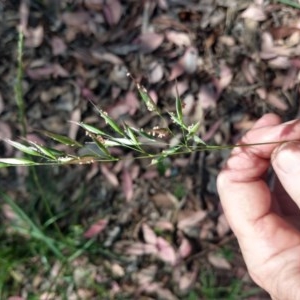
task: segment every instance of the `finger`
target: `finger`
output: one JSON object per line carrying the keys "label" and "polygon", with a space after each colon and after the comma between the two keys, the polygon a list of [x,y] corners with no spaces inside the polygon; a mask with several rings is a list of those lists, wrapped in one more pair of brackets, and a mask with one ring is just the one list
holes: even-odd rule
{"label": "finger", "polygon": [[[276,115],[268,114],[257,121],[253,129],[248,132],[242,139],[240,145],[245,144],[245,147],[235,147],[230,158],[227,162],[226,168],[233,169],[229,172],[227,172],[227,176],[232,177],[233,180],[237,180],[246,181],[255,177],[260,177],[265,172],[269,165],[271,154],[278,145],[278,143],[271,143],[289,140],[294,140],[299,138],[300,121],[293,121],[278,125],[279,120]],[[247,146],[247,144],[256,144],[263,144],[261,145]],[[234,169],[235,171],[237,171],[231,174]]]}
{"label": "finger", "polygon": [[260,119],[258,119],[254,125],[251,130],[263,127],[269,126],[276,125],[281,123],[281,119],[278,115],[271,113],[263,115]]}
{"label": "finger", "polygon": [[282,185],[291,198],[293,199],[299,208],[300,206],[300,187],[299,183],[300,173],[300,142],[288,142],[279,147],[274,151],[272,159],[272,164],[275,171]]}
{"label": "finger", "polygon": [[286,191],[282,184],[278,178],[277,176],[276,176],[274,184],[273,195],[274,200],[277,204],[279,213],[283,216],[287,217],[289,216],[293,216],[297,215],[297,216],[300,222],[300,212],[298,207]]}
{"label": "finger", "polygon": [[[270,238],[270,233],[274,231],[278,225],[285,227],[286,225],[276,216],[271,214],[271,195],[267,186],[262,177],[269,166],[271,155],[277,144],[267,144],[258,146],[235,149],[232,155],[229,159],[223,171],[219,174],[217,182],[218,189],[223,207],[228,220],[233,230],[239,239],[245,238],[246,242],[251,238],[259,238],[257,230],[261,231],[260,238],[264,239],[266,234]],[[294,121],[285,124],[269,126],[249,131],[243,140],[247,143],[261,143],[269,141],[289,140],[293,140],[300,137],[300,121]],[[258,220],[268,220],[263,231],[261,229]],[[282,230],[275,238],[286,240]],[[269,215],[270,218],[263,218]]]}

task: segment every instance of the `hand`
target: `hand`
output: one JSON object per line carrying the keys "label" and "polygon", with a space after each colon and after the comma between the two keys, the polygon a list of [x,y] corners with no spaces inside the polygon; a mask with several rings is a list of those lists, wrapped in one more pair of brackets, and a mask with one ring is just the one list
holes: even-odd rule
{"label": "hand", "polygon": [[[239,242],[249,273],[255,282],[267,291],[273,299],[284,300],[291,300],[300,299],[300,162],[300,120],[293,121],[281,124],[279,117],[273,114],[267,114],[257,121],[253,128],[242,138],[242,143],[260,143],[285,140],[299,140],[299,142],[289,142],[281,144],[270,144],[246,147],[239,147],[234,149],[224,168],[220,173],[217,180],[218,190],[223,208],[228,221]],[[271,192],[265,180],[266,172],[271,164],[277,177],[274,189]]]}

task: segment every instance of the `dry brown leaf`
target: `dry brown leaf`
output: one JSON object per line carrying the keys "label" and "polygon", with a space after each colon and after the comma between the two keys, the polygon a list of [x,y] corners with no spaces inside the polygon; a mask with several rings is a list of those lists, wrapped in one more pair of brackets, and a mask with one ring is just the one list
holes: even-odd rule
{"label": "dry brown leaf", "polygon": [[30,48],[35,48],[39,47],[42,43],[44,39],[44,29],[42,25],[38,25],[37,27],[33,28],[28,28],[25,37],[26,37],[25,41],[25,45]]}
{"label": "dry brown leaf", "polygon": [[32,79],[36,80],[40,80],[47,79],[51,77],[55,78],[60,77],[68,77],[69,75],[68,71],[66,70],[60,65],[56,63],[55,64],[47,65],[43,67],[37,68],[27,69],[26,72],[28,76]]}
{"label": "dry brown leaf", "polygon": [[214,222],[210,219],[206,219],[206,221],[201,224],[201,230],[199,236],[200,239],[203,240],[211,239],[213,237],[213,233],[215,230],[215,226]]}
{"label": "dry brown leaf", "polygon": [[281,26],[277,27],[273,27],[269,29],[269,31],[275,40],[282,39],[284,39],[290,36],[294,33],[300,32],[300,29],[295,27]]}
{"label": "dry brown leaf", "polygon": [[299,70],[300,68],[300,59],[298,58],[294,58],[292,59],[291,60],[291,65]]}
{"label": "dry brown leaf", "polygon": [[213,83],[210,83],[206,84],[202,84],[200,87],[200,89],[197,96],[199,105],[203,108],[201,109],[207,109],[216,107],[217,99],[218,101],[219,96]]}
{"label": "dry brown leaf", "polygon": [[182,81],[178,81],[172,85],[170,92],[171,96],[175,99],[177,96],[181,97],[189,88],[189,84],[188,80],[180,80]]}
{"label": "dry brown leaf", "polygon": [[197,280],[198,272],[196,271],[192,272],[187,272],[182,275],[179,281],[179,290],[182,292],[186,292],[190,290],[193,286],[194,285],[196,280]]}
{"label": "dry brown leaf", "polygon": [[115,54],[106,52],[102,53],[98,51],[94,50],[92,50],[90,54],[96,61],[101,62],[109,62],[113,64],[114,65],[123,65],[123,60]]}
{"label": "dry brown leaf", "polygon": [[147,170],[146,172],[142,174],[141,178],[145,179],[146,180],[151,180],[157,178],[159,175],[157,170]]}
{"label": "dry brown leaf", "polygon": [[112,263],[110,267],[110,269],[114,277],[116,277],[120,278],[124,276],[125,275],[125,271],[123,267],[119,264],[115,263]]}
{"label": "dry brown leaf", "polygon": [[150,53],[154,51],[160,47],[164,39],[164,36],[165,35],[152,32],[148,32],[139,36],[139,41],[141,48],[141,50],[145,53]]}
{"label": "dry brown leaf", "polygon": [[260,98],[264,100],[267,98],[267,92],[266,88],[260,87],[262,88],[257,88],[255,91]]}
{"label": "dry brown leaf", "polygon": [[197,69],[198,65],[198,60],[199,56],[198,51],[195,47],[188,47],[185,52],[181,59],[179,61],[180,66],[181,66],[186,73],[190,74],[194,73]]}
{"label": "dry brown leaf", "polygon": [[242,18],[247,18],[255,21],[262,22],[260,21],[265,21],[267,17],[264,11],[263,6],[258,5],[254,4],[251,4],[241,15]]}
{"label": "dry brown leaf", "polygon": [[273,92],[269,92],[266,98],[266,101],[275,107],[280,110],[285,111],[288,109],[288,106],[286,102],[280,96]]}
{"label": "dry brown leaf", "polygon": [[138,281],[139,285],[146,285],[152,282],[155,278],[155,276],[157,272],[158,266],[154,264],[140,270],[135,276],[137,281]]}
{"label": "dry brown leaf", "polygon": [[178,299],[169,289],[158,287],[155,292],[159,298],[159,299],[172,300],[178,300]]}
{"label": "dry brown leaf", "polygon": [[133,195],[133,183],[131,175],[126,168],[124,168],[122,174],[122,188],[123,192],[125,195],[126,202],[128,202],[132,199]]}
{"label": "dry brown leaf", "polygon": [[20,218],[11,207],[7,204],[3,204],[1,208],[2,215],[3,215],[5,219],[11,221],[15,223],[18,221],[21,223],[22,223],[20,219]]}
{"label": "dry brown leaf", "polygon": [[162,79],[164,74],[164,70],[162,64],[161,64],[157,62],[153,62],[149,65],[148,78],[149,82],[153,84],[161,81]]}
{"label": "dry brown leaf", "polygon": [[166,32],[166,39],[172,43],[180,47],[184,47],[183,46],[187,47],[191,46],[191,41],[190,37],[187,33],[174,31],[175,30],[170,30]]}
{"label": "dry brown leaf", "polygon": [[107,166],[103,164],[101,164],[101,171],[104,176],[105,176],[108,181],[109,182],[113,185],[111,186],[118,187],[119,185],[119,181],[115,174],[109,170]]}
{"label": "dry brown leaf", "polygon": [[132,179],[134,180],[138,179],[141,171],[140,165],[136,163],[134,163],[131,167],[131,173],[130,171]]}
{"label": "dry brown leaf", "polygon": [[221,239],[222,238],[230,231],[230,227],[226,218],[223,212],[218,218],[218,221],[216,229],[217,229],[218,235]]}
{"label": "dry brown leaf", "polygon": [[57,299],[58,295],[56,293],[52,292],[44,292],[39,296],[39,300],[46,300],[53,299]]}
{"label": "dry brown leaf", "polygon": [[107,227],[108,221],[107,219],[102,219],[100,220],[99,220],[95,223],[91,225],[89,229],[84,233],[84,237],[87,238],[92,238],[99,234]]}
{"label": "dry brown leaf", "polygon": [[20,18],[20,30],[26,35],[28,31],[27,30],[29,15],[30,14],[29,7],[29,2],[25,0],[22,0],[20,4],[19,10]]}
{"label": "dry brown leaf", "polygon": [[67,49],[67,45],[65,43],[63,39],[57,36],[56,36],[51,39],[52,54],[55,56],[60,55],[64,53],[65,53],[66,49]]}
{"label": "dry brown leaf", "polygon": [[171,209],[172,208],[176,207],[176,202],[174,202],[174,198],[172,197],[167,193],[158,193],[152,196],[151,195],[151,199],[157,207],[162,209],[167,208]]}
{"label": "dry brown leaf", "polygon": [[112,82],[117,84],[120,87],[125,90],[128,88],[129,80],[128,76],[127,75],[128,71],[126,67],[123,65],[115,64],[110,73],[109,78]]}
{"label": "dry brown leaf", "polygon": [[[10,125],[6,122],[0,121],[0,140],[11,139],[12,139],[12,129]],[[13,147],[10,145],[6,143],[4,144],[5,150],[4,156],[8,156],[12,155],[13,151]]]}
{"label": "dry brown leaf", "polygon": [[249,59],[244,59],[243,63],[242,64],[242,69],[241,69],[246,79],[249,84],[253,84],[256,82],[257,78],[257,71],[256,66],[254,62],[247,60]]}
{"label": "dry brown leaf", "polygon": [[1,91],[0,94],[0,114],[3,112],[4,108],[4,103]]}
{"label": "dry brown leaf", "polygon": [[208,261],[215,267],[219,269],[231,270],[231,266],[229,262],[223,257],[218,254],[212,252],[208,254]]}
{"label": "dry brown leaf", "polygon": [[161,237],[158,237],[156,243],[157,251],[158,249],[156,256],[162,260],[163,261],[172,265],[175,265],[177,258],[175,251],[171,244],[165,239]]}
{"label": "dry brown leaf", "polygon": [[78,131],[79,127],[76,123],[80,122],[81,118],[81,110],[78,108],[76,108],[76,109],[72,111],[70,121],[69,133],[68,136],[73,139],[77,139],[76,138]]}
{"label": "dry brown leaf", "polygon": [[268,64],[271,68],[276,69],[287,69],[291,67],[291,62],[289,58],[290,57],[281,56],[279,56],[275,58],[268,61]]}
{"label": "dry brown leaf", "polygon": [[85,174],[85,178],[86,182],[88,182],[98,174],[99,170],[99,164],[91,164],[91,165],[88,172]]}
{"label": "dry brown leaf", "polygon": [[174,80],[180,76],[184,73],[184,69],[182,65],[180,63],[176,63],[172,68],[168,79],[169,81],[173,81]]}
{"label": "dry brown leaf", "polygon": [[293,33],[291,36],[286,39],[285,45],[288,47],[293,47],[299,45],[300,39],[300,28],[298,31]]}
{"label": "dry brown leaf", "polygon": [[95,11],[101,11],[103,7],[104,1],[105,0],[84,0],[84,4],[87,9]]}
{"label": "dry brown leaf", "polygon": [[170,232],[174,231],[174,226],[171,222],[162,220],[163,221],[159,221],[155,223],[155,228],[159,229],[161,231],[170,231]]}
{"label": "dry brown leaf", "polygon": [[168,8],[168,1],[166,0],[158,0],[158,6],[163,10],[167,10]]}
{"label": "dry brown leaf", "polygon": [[209,131],[206,131],[204,135],[201,136],[202,140],[206,142],[207,141],[208,141],[212,138],[213,138],[215,134],[220,127],[222,125],[223,121],[224,120],[220,119],[215,122],[214,123],[208,130]]}
{"label": "dry brown leaf", "polygon": [[106,1],[103,8],[103,12],[106,22],[111,26],[113,26],[119,23],[121,17],[123,12],[123,8],[119,0],[108,0],[110,1]]}
{"label": "dry brown leaf", "polygon": [[234,128],[240,132],[240,131],[245,132],[249,130],[254,126],[255,122],[255,120],[251,120],[249,115],[245,115],[240,121],[234,123]]}
{"label": "dry brown leaf", "polygon": [[134,115],[139,108],[140,107],[140,103],[135,93],[131,91],[130,91],[126,93],[125,98],[119,100],[116,104],[112,106],[107,108],[108,113],[113,119],[117,120],[123,115],[127,114],[127,112],[130,116]]}
{"label": "dry brown leaf", "polygon": [[[41,90],[40,99],[43,103],[47,103],[56,98],[68,92],[69,92],[69,87],[65,86],[59,86],[53,85],[48,89],[46,89],[42,91]],[[39,70],[38,68],[38,72],[37,75],[44,71],[43,69]],[[35,71],[37,69],[31,69]],[[47,69],[44,70],[47,71]],[[47,74],[46,72],[45,75]]]}
{"label": "dry brown leaf", "polygon": [[66,12],[62,14],[62,19],[64,23],[68,26],[75,27],[73,28],[83,29],[85,24],[87,24],[91,17],[89,12],[85,11],[81,11],[77,12]]}
{"label": "dry brown leaf", "polygon": [[182,104],[183,102],[182,112],[184,116],[189,116],[194,108],[195,104],[195,97],[191,94],[187,94],[183,99]]}
{"label": "dry brown leaf", "polygon": [[155,233],[150,227],[150,226],[145,223],[143,223],[142,226],[143,237],[146,243],[156,245],[157,239],[157,237]]}
{"label": "dry brown leaf", "polygon": [[[284,80],[282,85],[281,85],[283,90],[286,91],[295,87],[295,85],[299,83],[298,76],[299,72],[300,71],[293,67],[289,69],[287,74],[284,76],[283,77]],[[292,64],[294,63],[291,60]]]}
{"label": "dry brown leaf", "polygon": [[224,36],[220,36],[218,39],[219,42],[229,47],[231,47],[235,46],[236,43],[234,38],[232,36],[222,35]]}
{"label": "dry brown leaf", "polygon": [[218,90],[218,94],[222,94],[220,93],[231,83],[233,76],[232,70],[226,64],[224,60],[223,60],[221,61],[220,62],[220,72],[217,89]]}
{"label": "dry brown leaf", "polygon": [[193,250],[193,248],[191,244],[187,238],[183,238],[178,249],[178,253],[181,258],[186,258],[190,256]]}
{"label": "dry brown leaf", "polygon": [[129,246],[127,247],[125,252],[130,255],[141,255],[152,254],[156,254],[157,252],[157,250],[156,245],[151,244],[147,244],[138,242],[139,243],[133,243]]}
{"label": "dry brown leaf", "polygon": [[[93,296],[94,292],[89,289],[79,288],[75,291],[77,292],[74,292],[73,296],[74,298],[73,299],[77,299],[75,297],[80,297],[80,299],[91,299]],[[69,299],[72,299],[72,296],[71,294],[69,297]]]}
{"label": "dry brown leaf", "polygon": [[110,116],[111,117],[116,120],[117,120],[122,116],[127,114],[130,108],[126,103],[126,102],[122,100],[118,102],[115,105],[110,108],[107,108],[107,111]]}
{"label": "dry brown leaf", "polygon": [[274,50],[274,42],[273,38],[270,33],[267,32],[263,32],[261,36],[261,50],[260,57],[263,59],[269,59],[273,58],[277,56]]}
{"label": "dry brown leaf", "polygon": [[199,227],[201,222],[206,218],[208,212],[200,210],[196,212],[189,212],[187,216],[178,221],[177,227],[182,230],[184,231],[190,228],[191,227]]}

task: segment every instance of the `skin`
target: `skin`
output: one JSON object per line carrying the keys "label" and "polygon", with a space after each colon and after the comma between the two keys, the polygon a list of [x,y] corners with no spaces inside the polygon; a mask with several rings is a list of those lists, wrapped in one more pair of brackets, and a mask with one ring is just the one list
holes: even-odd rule
{"label": "skin", "polygon": [[[243,137],[241,142],[246,144],[285,140],[299,140],[299,142],[288,142],[280,145],[274,144],[235,148],[223,169],[220,173],[217,180],[217,186],[224,212],[231,227],[237,238],[250,275],[254,281],[269,293],[272,299],[285,300],[291,300],[300,299],[300,175],[300,120],[296,120],[282,124],[280,118],[273,114],[267,114],[257,121],[253,128]],[[265,179],[266,173],[271,165],[277,177],[273,191],[268,186]]]}

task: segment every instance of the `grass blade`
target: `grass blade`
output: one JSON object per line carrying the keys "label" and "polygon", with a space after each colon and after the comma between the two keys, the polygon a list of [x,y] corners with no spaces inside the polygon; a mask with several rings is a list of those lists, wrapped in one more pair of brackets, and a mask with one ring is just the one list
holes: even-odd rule
{"label": "grass blade", "polygon": [[55,160],[56,160],[57,157],[52,153],[51,149],[48,149],[48,148],[37,144],[33,142],[29,141],[29,143],[33,145],[39,152],[47,158],[49,158]]}
{"label": "grass blade", "polygon": [[94,107],[103,119],[104,119],[105,123],[109,125],[114,131],[122,136],[124,136],[124,134],[122,130],[116,122],[108,116],[107,112],[106,112],[98,108],[95,104],[90,98],[89,100],[90,102]]}
{"label": "grass blade", "polygon": [[74,146],[78,147],[82,147],[83,145],[78,142],[77,141],[70,138],[62,135],[56,134],[43,130],[36,130],[36,131],[41,133],[46,136],[56,141],[65,145],[74,147]]}
{"label": "grass blade", "polygon": [[158,112],[158,108],[153,100],[149,94],[145,87],[137,83],[136,84],[137,88],[140,96],[146,106],[149,111],[154,111]]}
{"label": "grass blade", "polygon": [[29,166],[38,165],[39,163],[26,159],[20,158],[0,158],[0,167],[20,166]]}
{"label": "grass blade", "polygon": [[132,140],[135,145],[139,147],[140,145],[140,143],[137,138],[135,134],[134,133],[134,132],[129,126],[125,124],[125,129],[128,137]]}
{"label": "grass blade", "polygon": [[112,157],[109,151],[103,143],[104,142],[99,141],[99,140],[96,136],[92,135],[91,136],[91,137],[100,150],[104,155],[105,156],[108,158],[112,158]]}
{"label": "grass blade", "polygon": [[17,149],[24,153],[28,154],[33,156],[44,157],[41,153],[31,147],[27,146],[24,145],[18,142],[13,141],[8,139],[6,139],[5,142]]}
{"label": "grass blade", "polygon": [[299,9],[300,9],[300,4],[294,1],[290,0],[278,0],[276,1],[286,5]]}
{"label": "grass blade", "polygon": [[95,127],[88,124],[82,123],[75,123],[77,124],[84,129],[89,132],[97,135],[106,135],[106,133]]}
{"label": "grass blade", "polygon": [[116,122],[110,118],[106,112],[102,111],[100,111],[100,114],[101,116],[110,127],[116,132],[122,136],[124,136],[124,134],[122,130]]}
{"label": "grass blade", "polygon": [[0,190],[0,195],[2,196],[4,200],[11,208],[20,219],[30,228],[30,232],[31,236],[37,239],[42,240],[55,255],[59,258],[63,260],[65,259],[64,255],[61,252],[56,246],[53,240],[49,237],[45,236],[43,232],[36,226],[26,214],[12,199],[2,192]]}

